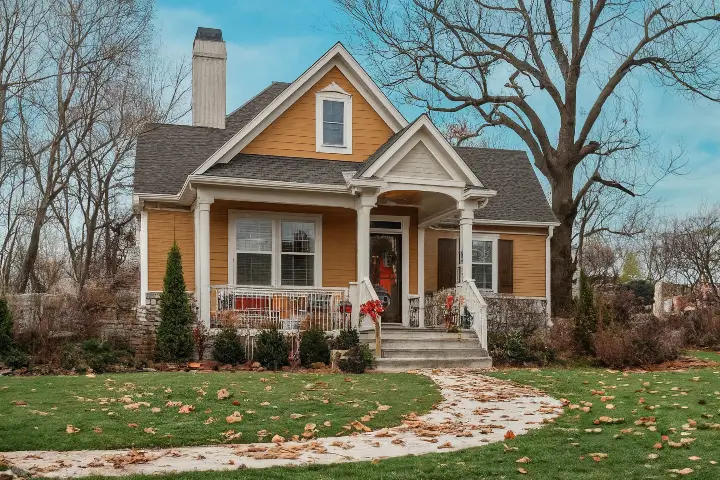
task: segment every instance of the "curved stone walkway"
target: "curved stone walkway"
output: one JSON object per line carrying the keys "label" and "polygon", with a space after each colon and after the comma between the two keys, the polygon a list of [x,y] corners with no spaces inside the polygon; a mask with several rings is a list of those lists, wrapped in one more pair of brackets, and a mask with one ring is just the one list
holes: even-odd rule
{"label": "curved stone walkway", "polygon": [[301,442],[263,443],[236,445],[182,447],[171,449],[127,450],[98,450],[65,452],[43,451],[27,451],[0,453],[9,464],[35,476],[69,478],[96,475],[118,476],[133,474],[153,474],[208,470],[218,470],[379,460],[392,457],[458,450],[504,440],[508,430],[518,435],[541,426],[563,412],[560,402],[529,387],[519,387],[504,381],[483,375],[479,371],[456,369],[422,370],[415,373],[427,375],[441,387],[444,400],[427,414],[422,416],[408,415],[401,426],[368,432],[363,431],[362,425],[358,421],[353,425],[358,431],[350,436],[317,438]]}

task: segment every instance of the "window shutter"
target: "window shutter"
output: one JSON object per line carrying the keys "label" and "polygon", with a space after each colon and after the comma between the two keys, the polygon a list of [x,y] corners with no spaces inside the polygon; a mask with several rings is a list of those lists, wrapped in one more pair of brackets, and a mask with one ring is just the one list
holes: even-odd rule
{"label": "window shutter", "polygon": [[498,292],[505,294],[513,294],[513,241],[500,239],[498,243]]}

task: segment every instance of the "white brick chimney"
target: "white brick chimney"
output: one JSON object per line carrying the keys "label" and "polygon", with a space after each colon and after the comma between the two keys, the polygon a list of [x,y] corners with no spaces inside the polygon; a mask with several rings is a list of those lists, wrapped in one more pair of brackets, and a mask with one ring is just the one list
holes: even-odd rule
{"label": "white brick chimney", "polygon": [[193,126],[203,126],[224,129],[226,112],[226,61],[227,57],[225,43],[222,38],[222,30],[216,29],[199,27],[197,31],[193,46],[192,69],[192,120]]}

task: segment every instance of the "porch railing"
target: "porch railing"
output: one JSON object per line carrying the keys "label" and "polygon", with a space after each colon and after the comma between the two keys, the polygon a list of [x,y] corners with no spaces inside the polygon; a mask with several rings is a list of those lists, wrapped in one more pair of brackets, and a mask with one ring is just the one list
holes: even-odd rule
{"label": "porch railing", "polygon": [[230,325],[240,328],[257,329],[276,328],[282,330],[304,330],[315,327],[328,331],[350,328],[350,306],[348,288],[296,289],[261,287],[244,287],[229,285],[211,286],[211,327]]}
{"label": "porch railing", "polygon": [[481,295],[473,281],[464,280],[457,285],[457,292],[461,299],[461,311],[471,316],[472,321],[471,328],[476,332],[481,344],[482,348],[487,351],[487,303]]}

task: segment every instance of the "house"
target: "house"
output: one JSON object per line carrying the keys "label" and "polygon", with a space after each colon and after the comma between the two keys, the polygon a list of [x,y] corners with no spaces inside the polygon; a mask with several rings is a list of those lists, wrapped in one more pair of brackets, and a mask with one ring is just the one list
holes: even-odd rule
{"label": "house", "polygon": [[[549,240],[557,223],[524,151],[452,147],[426,114],[409,123],[342,44],[337,43],[292,83],[274,82],[243,105],[226,115],[226,52],[220,29],[199,28],[192,49],[192,125],[149,124],[138,140],[133,203],[140,217],[141,303],[144,307],[162,288],[167,252],[174,240],[182,251],[186,283],[194,292],[200,319],[208,324],[231,320],[237,325],[251,329],[274,325],[293,332],[310,322],[328,330],[363,325],[358,305],[379,298],[387,307],[382,319],[383,357],[420,358],[418,352],[402,353],[411,328],[422,342],[441,341],[422,354],[434,358],[447,357],[440,328],[451,322],[477,335],[465,346],[487,357],[487,300],[506,293],[549,307]],[[459,351],[450,356],[462,364],[472,352]]]}

